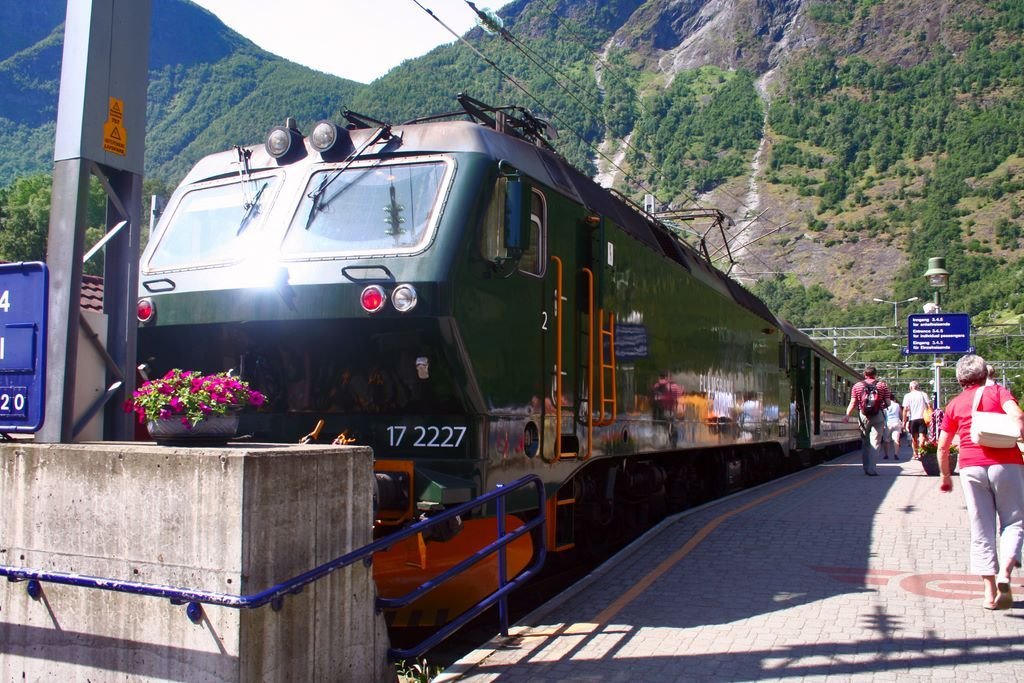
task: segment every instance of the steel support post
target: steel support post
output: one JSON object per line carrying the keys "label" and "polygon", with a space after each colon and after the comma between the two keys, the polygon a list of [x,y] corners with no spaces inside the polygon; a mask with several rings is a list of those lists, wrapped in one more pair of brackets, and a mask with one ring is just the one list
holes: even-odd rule
{"label": "steel support post", "polygon": [[43,426],[36,435],[36,441],[51,443],[70,441],[73,427],[75,386],[85,230],[90,172],[88,162],[80,158],[54,162],[51,213],[47,250],[47,261],[49,268],[49,294],[46,389]]}

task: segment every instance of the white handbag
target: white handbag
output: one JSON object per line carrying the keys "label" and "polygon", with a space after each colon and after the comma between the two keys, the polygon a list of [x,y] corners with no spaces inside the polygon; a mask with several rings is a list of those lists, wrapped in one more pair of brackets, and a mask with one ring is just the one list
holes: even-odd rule
{"label": "white handbag", "polygon": [[970,433],[971,439],[975,444],[987,447],[998,448],[1013,448],[1021,436],[1021,427],[1018,419],[1005,413],[982,412],[977,410],[985,386],[976,391],[972,407],[972,420]]}

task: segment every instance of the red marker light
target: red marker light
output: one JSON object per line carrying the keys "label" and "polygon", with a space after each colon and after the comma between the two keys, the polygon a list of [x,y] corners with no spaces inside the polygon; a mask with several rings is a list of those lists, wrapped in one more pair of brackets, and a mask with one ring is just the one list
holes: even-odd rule
{"label": "red marker light", "polygon": [[384,290],[378,285],[370,285],[363,290],[360,296],[360,302],[363,309],[369,313],[374,313],[382,309],[386,301],[386,296]]}
{"label": "red marker light", "polygon": [[151,299],[147,298],[144,298],[137,301],[137,317],[140,322],[146,323],[153,319],[155,315],[155,307]]}

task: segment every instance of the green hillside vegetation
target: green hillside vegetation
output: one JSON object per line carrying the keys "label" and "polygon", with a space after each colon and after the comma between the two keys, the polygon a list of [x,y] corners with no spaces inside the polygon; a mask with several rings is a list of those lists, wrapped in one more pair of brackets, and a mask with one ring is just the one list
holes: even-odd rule
{"label": "green hillside vegetation", "polygon": [[[910,68],[819,51],[793,65],[786,75],[786,92],[769,109],[769,126],[776,137],[767,180],[815,200],[806,229],[827,235],[833,244],[855,246],[864,239],[884,243],[906,254],[906,263],[896,274],[890,299],[899,300],[922,294],[921,277],[931,256],[946,256],[951,285],[943,294],[943,310],[970,312],[973,324],[1017,324],[1024,313],[1024,264],[1018,252],[1024,229],[1024,45],[1020,40],[1024,12],[1022,3],[993,3],[999,11],[986,18],[970,17],[960,27],[973,36],[969,49],[959,56],[946,52]],[[771,306],[802,326],[877,324],[885,308],[868,302],[837,308],[829,292],[816,286],[805,289],[791,278],[779,277],[753,287]],[[1024,358],[1024,346],[1018,338],[977,339],[980,354]],[[852,260],[864,270],[880,264]],[[898,358],[894,350],[877,349],[880,355]],[[846,273],[854,280],[860,270],[854,264]]]}
{"label": "green hillside vegetation", "polygon": [[[50,174],[40,173],[21,177],[7,187],[0,188],[0,254],[4,262],[35,261],[44,260],[49,223],[52,180]],[[105,193],[98,182],[92,181],[88,196],[86,244],[95,244],[104,234]],[[86,274],[103,275],[103,257],[100,253],[84,265]]]}
{"label": "green hillside vegetation", "polygon": [[[174,182],[180,179],[197,160],[213,150],[230,146],[260,142],[271,126],[283,123],[286,116],[293,116],[306,131],[327,112],[334,112],[361,86],[267,57],[256,50],[242,49],[213,64],[201,64],[188,69],[174,64],[150,73],[146,162],[153,175]],[[282,106],[281,92],[288,93],[287,104]]]}
{"label": "green hillside vegetation", "polygon": [[634,167],[647,169],[644,180],[648,186],[658,188],[660,195],[666,197],[708,192],[727,178],[743,175],[748,171],[750,157],[760,142],[764,115],[762,102],[756,91],[753,74],[744,70],[729,72],[711,66],[678,74],[666,91],[646,97],[634,131],[633,152],[628,160]]}
{"label": "green hillside vegetation", "polygon": [[[352,97],[345,107],[381,120],[397,122],[458,109],[455,95],[463,92],[481,101],[496,105],[517,104],[552,122],[562,132],[555,145],[570,162],[590,173],[594,171],[592,146],[604,136],[602,108],[593,67],[593,54],[610,34],[587,27],[601,23],[595,18],[606,10],[598,7],[588,9],[592,13],[558,22],[548,34],[517,42],[525,45],[525,50],[518,50],[502,36],[476,29],[467,37],[494,68],[463,43],[437,48],[421,58],[405,62]],[[516,26],[529,24],[539,17],[532,3],[517,20],[506,25],[510,34],[517,34]],[[521,88],[502,76],[501,72],[512,75]]]}
{"label": "green hillside vegetation", "polygon": [[[153,3],[146,137],[146,175],[173,185],[203,155],[235,145],[259,143],[270,128],[292,115],[303,128],[344,108],[365,85],[310,70],[274,56],[226,28],[213,15],[183,0],[158,0]],[[60,0],[39,0],[35,10],[20,10],[8,17],[7,33],[16,33],[10,22],[21,21],[25,38],[0,43],[0,152],[0,185],[8,184],[21,174],[48,171],[52,163],[63,38],[63,21],[66,4]],[[39,27],[54,21],[45,33]]]}
{"label": "green hillside vegetation", "polygon": [[[816,211],[808,227],[814,231],[829,228],[847,242],[895,237],[894,245],[905,247],[910,259],[897,280],[908,284],[892,294],[899,299],[915,294],[929,255],[954,257],[948,302],[958,310],[990,311],[989,319],[1000,318],[1004,312],[1024,313],[1024,273],[1017,253],[1024,226],[1020,208],[1024,193],[1024,182],[1019,163],[1006,163],[1024,155],[1024,46],[1019,42],[1005,44],[995,39],[993,25],[972,21],[964,26],[977,32],[975,42],[962,57],[945,54],[912,68],[902,68],[819,52],[789,70],[785,95],[773,103],[769,115],[770,128],[778,138],[770,164],[769,182],[793,186],[800,195],[817,197]],[[1006,213],[980,223],[975,216],[996,204],[1006,206]],[[864,206],[871,208],[858,220],[850,220]]]}

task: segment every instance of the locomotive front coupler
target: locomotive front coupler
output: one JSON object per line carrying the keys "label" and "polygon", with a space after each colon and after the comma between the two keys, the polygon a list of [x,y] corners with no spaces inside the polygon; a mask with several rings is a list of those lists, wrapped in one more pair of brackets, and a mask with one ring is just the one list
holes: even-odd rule
{"label": "locomotive front coupler", "polygon": [[[456,537],[463,530],[463,524],[460,516],[456,516],[442,523],[436,524],[422,534],[425,541],[447,542]],[[435,502],[419,501],[417,507],[422,513],[417,521],[424,521],[444,511],[444,505]]]}

